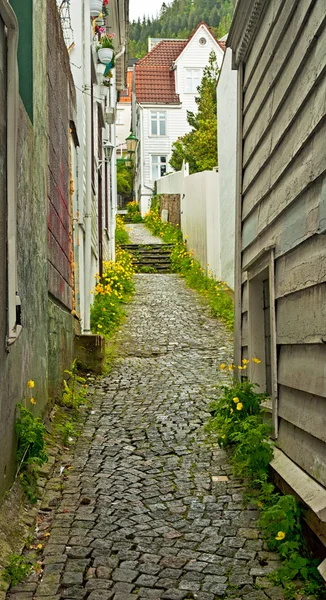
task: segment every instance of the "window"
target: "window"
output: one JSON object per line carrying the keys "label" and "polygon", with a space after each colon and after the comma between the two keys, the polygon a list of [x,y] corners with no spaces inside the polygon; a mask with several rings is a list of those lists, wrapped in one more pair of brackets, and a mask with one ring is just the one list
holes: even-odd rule
{"label": "window", "polygon": [[196,93],[197,89],[200,84],[202,75],[202,69],[185,69],[185,92],[188,93]]}
{"label": "window", "polygon": [[201,37],[199,40],[199,45],[201,46],[205,46],[207,43],[207,39],[205,37]]}
{"label": "window", "polygon": [[166,134],[166,113],[164,112],[155,111],[151,111],[151,135],[156,136],[165,136]]}
{"label": "window", "polygon": [[116,125],[124,125],[124,110],[118,109],[117,112],[116,121]]}
{"label": "window", "polygon": [[167,157],[165,156],[152,155],[152,163],[151,176],[152,174],[151,180],[154,181],[161,177],[162,177],[166,174],[167,170]]}

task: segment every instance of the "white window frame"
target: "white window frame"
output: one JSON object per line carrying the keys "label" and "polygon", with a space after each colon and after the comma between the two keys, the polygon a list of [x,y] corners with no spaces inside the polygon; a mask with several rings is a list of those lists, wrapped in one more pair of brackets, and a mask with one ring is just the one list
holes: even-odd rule
{"label": "white window frame", "polygon": [[[163,175],[160,174],[160,170],[161,166],[165,164],[166,168],[166,172],[167,172],[168,158],[168,156],[164,154],[153,154],[151,155],[150,166],[151,170],[150,175],[151,181],[153,182],[162,177]],[[158,175],[157,177],[153,177],[153,170],[154,164],[157,165]],[[158,159],[157,163],[153,161],[154,157],[155,159],[157,158]],[[165,158],[165,162],[160,161],[163,158]]]}
{"label": "white window frame", "polygon": [[[185,68],[184,71],[184,92],[187,94],[197,94],[197,89],[201,82],[203,74],[203,69],[201,68]],[[197,86],[195,86],[194,81],[194,74],[195,72],[199,73],[199,82]],[[189,73],[191,77],[191,90],[187,89],[187,84],[189,77]]]}
{"label": "white window frame", "polygon": [[18,320],[20,313],[20,299],[18,295],[17,256],[17,184],[16,164],[19,90],[18,85],[18,68],[17,59],[18,37],[18,22],[14,11],[7,0],[0,0],[0,15],[7,29],[7,267],[8,273],[7,296],[7,335],[6,344],[8,349],[16,341],[23,328]]}
{"label": "white window frame", "polygon": [[[150,137],[166,137],[167,135],[167,115],[166,111],[162,110],[150,110],[149,118],[150,124],[149,122],[150,130]],[[152,126],[153,122],[156,122],[157,132],[157,134],[153,133]],[[161,127],[160,129],[161,122],[164,122],[165,133],[163,134],[160,133]]]}

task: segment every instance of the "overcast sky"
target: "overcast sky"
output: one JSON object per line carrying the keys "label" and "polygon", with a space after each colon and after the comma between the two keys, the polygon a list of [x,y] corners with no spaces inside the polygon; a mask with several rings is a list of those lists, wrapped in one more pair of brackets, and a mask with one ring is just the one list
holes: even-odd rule
{"label": "overcast sky", "polygon": [[[130,22],[139,17],[143,18],[144,13],[146,15],[155,16],[162,6],[163,0],[130,0]],[[166,1],[167,4],[170,3]]]}

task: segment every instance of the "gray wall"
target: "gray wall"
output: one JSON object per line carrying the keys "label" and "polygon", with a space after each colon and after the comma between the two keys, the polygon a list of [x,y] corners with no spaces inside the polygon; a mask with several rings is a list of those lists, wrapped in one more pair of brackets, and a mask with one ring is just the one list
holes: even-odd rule
{"label": "gray wall", "polygon": [[326,52],[325,0],[278,1],[267,3],[265,13],[244,66],[243,95],[242,244],[243,283],[242,288],[242,356],[247,356],[251,336],[256,335],[251,324],[254,318],[248,297],[247,265],[253,264],[269,245],[275,248],[275,277],[272,290],[275,294],[279,431],[278,444],[287,455],[320,483],[326,486],[326,233]]}
{"label": "gray wall", "polygon": [[[48,200],[47,195],[49,131],[48,121],[47,66],[47,37],[40,23],[47,24],[47,3],[33,2],[33,125],[21,100],[19,106],[18,126],[17,187],[17,255],[18,289],[22,305],[22,319],[23,329],[18,339],[10,348],[10,352],[5,351],[6,329],[6,258],[5,254],[6,224],[5,153],[0,152],[0,438],[1,442],[0,463],[0,499],[11,483],[16,469],[15,455],[16,451],[15,426],[16,404],[21,401],[36,414],[43,414],[49,399],[53,399],[61,390],[64,369],[70,368],[73,357],[75,320],[68,309],[48,297]],[[3,38],[3,29],[0,21],[0,148],[5,148],[5,130]],[[59,149],[65,147],[65,156],[68,157],[68,143],[69,119],[67,107],[68,85],[71,78],[66,68],[64,89],[66,93],[65,110],[60,116],[66,120],[66,135],[54,142]],[[69,64],[66,48],[61,41],[52,48],[58,54],[53,68],[58,69]],[[34,394],[36,406],[30,404],[27,383],[32,378],[35,382]],[[69,168],[66,194],[69,199]],[[55,8],[55,0],[50,0],[53,12]]]}
{"label": "gray wall", "polygon": [[[1,337],[0,352],[0,435],[1,442],[0,463],[0,496],[10,484],[15,471],[15,441],[14,428],[16,403],[24,400],[27,393],[27,381],[32,378],[35,382],[35,396],[37,404],[33,407],[29,402],[29,408],[36,412],[44,411],[47,401],[47,271],[46,265],[47,247],[46,227],[47,223],[45,158],[47,153],[47,106],[46,97],[45,38],[39,27],[40,22],[46,22],[45,9],[38,3],[34,7],[34,16],[35,30],[40,32],[38,36],[34,36],[34,120],[33,127],[21,101],[19,108],[19,119],[17,169],[18,186],[17,193],[17,245],[18,289],[22,303],[22,314],[23,332],[7,354],[5,350],[6,324],[6,295],[3,281],[4,265],[3,246],[0,247],[0,281],[1,302],[0,307],[0,333]],[[0,239],[5,240],[3,196],[0,196],[1,226]],[[0,185],[0,194],[3,194],[3,185]]]}

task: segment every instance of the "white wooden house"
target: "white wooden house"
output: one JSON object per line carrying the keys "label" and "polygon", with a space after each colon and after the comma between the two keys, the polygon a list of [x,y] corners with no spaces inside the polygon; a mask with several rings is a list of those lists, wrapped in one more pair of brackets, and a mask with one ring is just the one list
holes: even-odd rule
{"label": "white wooden house", "polygon": [[155,180],[173,170],[169,164],[172,151],[172,144],[191,129],[187,121],[187,110],[196,112],[197,106],[195,100],[204,69],[208,62],[210,53],[214,50],[220,67],[224,54],[224,44],[217,41],[206,24],[201,22],[189,40],[162,40],[136,65],[133,89],[133,128],[139,141],[136,159],[136,177],[135,186],[136,198],[140,203],[143,215],[147,212],[154,187]]}

